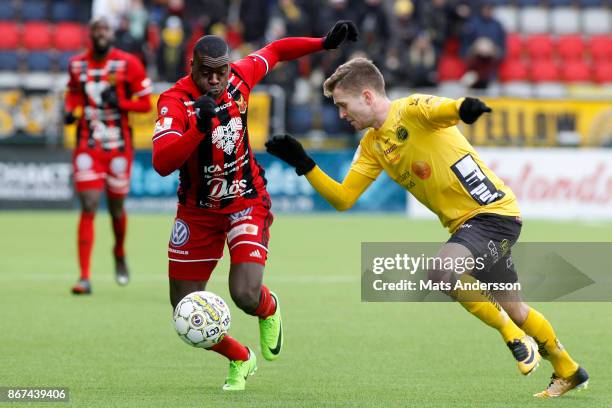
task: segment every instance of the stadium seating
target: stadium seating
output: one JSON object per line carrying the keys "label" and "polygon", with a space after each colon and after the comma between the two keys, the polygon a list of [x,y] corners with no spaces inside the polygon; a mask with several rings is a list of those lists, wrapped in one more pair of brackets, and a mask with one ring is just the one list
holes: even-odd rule
{"label": "stadium seating", "polygon": [[51,71],[53,64],[53,58],[49,52],[41,51],[32,51],[27,54],[26,59],[26,66],[29,71]]}
{"label": "stadium seating", "polygon": [[51,46],[51,28],[48,23],[40,22],[30,22],[23,24],[22,43],[23,47],[28,50],[48,50]]}
{"label": "stadium seating", "polygon": [[450,55],[442,56],[440,59],[438,67],[438,77],[439,81],[452,81],[461,79],[461,78],[466,71],[466,67],[465,64],[459,57]]}
{"label": "stadium seating", "polygon": [[552,57],[554,48],[553,43],[552,37],[548,34],[537,34],[529,37],[525,40],[526,50],[529,57],[533,60],[545,59],[549,59]]}
{"label": "stadium seating", "polygon": [[308,105],[294,105],[289,109],[288,116],[288,131],[292,133],[302,134],[306,133],[312,129],[313,119],[313,115],[311,107]]}
{"label": "stadium seating", "polygon": [[42,0],[23,0],[21,6],[21,12],[20,10],[21,19],[25,21],[42,21],[47,19],[47,3]]}
{"label": "stadium seating", "polygon": [[56,0],[51,3],[51,19],[56,22],[69,21],[77,21],[78,17],[78,14],[74,4],[72,4],[67,1]]}
{"label": "stadium seating", "polygon": [[494,17],[500,22],[507,32],[513,33],[519,31],[518,18],[518,10],[516,7],[508,6],[502,6],[494,8]]}
{"label": "stadium seating", "polygon": [[562,36],[557,39],[556,47],[557,53],[562,60],[582,60],[585,55],[585,45],[581,35],[565,35],[567,36]]}
{"label": "stadium seating", "polygon": [[16,23],[10,22],[0,21],[0,49],[14,49],[18,48],[19,42],[19,29]]}
{"label": "stadium seating", "polygon": [[65,23],[58,23],[55,27],[53,38],[53,46],[60,51],[65,51],[78,50],[82,48],[84,44],[84,39],[82,26],[77,23],[63,22]]}
{"label": "stadium seating", "polygon": [[549,14],[548,10],[542,7],[525,7],[520,10],[519,15],[521,31],[526,34],[537,34],[549,32]]}
{"label": "stadium seating", "polygon": [[13,19],[14,21],[17,16],[17,10],[13,1],[9,1],[5,0],[0,2],[0,20],[12,21]]}
{"label": "stadium seating", "polygon": [[589,8],[582,11],[582,25],[584,33],[589,34],[609,34],[612,28],[611,25],[611,12],[605,8]]}
{"label": "stadium seating", "polygon": [[15,51],[4,50],[0,50],[0,71],[18,71],[20,63],[20,59],[18,53]]}
{"label": "stadium seating", "polygon": [[612,61],[602,61],[595,65],[594,70],[594,78],[597,83],[603,83],[612,84]]}
{"label": "stadium seating", "polygon": [[591,79],[591,70],[589,66],[582,60],[572,60],[563,62],[563,68],[561,71],[561,77],[564,82],[589,82]]}
{"label": "stadium seating", "polygon": [[608,61],[612,60],[612,35],[597,35],[591,36],[588,43],[589,47],[590,54],[594,61],[598,62],[603,61]]}
{"label": "stadium seating", "polygon": [[506,58],[511,59],[516,59],[521,57],[523,52],[523,42],[522,37],[518,34],[509,34],[506,38]]}
{"label": "stadium seating", "polygon": [[556,34],[572,34],[580,31],[580,15],[574,8],[568,7],[561,7],[551,10],[551,24],[552,32]]}
{"label": "stadium seating", "polygon": [[499,72],[499,78],[501,82],[520,81],[524,81],[528,79],[528,68],[526,64],[521,60],[517,59],[508,59],[501,64]]}
{"label": "stadium seating", "polygon": [[560,78],[559,69],[557,65],[553,60],[549,59],[540,59],[532,62],[530,69],[530,79],[534,82],[557,82]]}
{"label": "stadium seating", "polygon": [[59,53],[58,58],[58,67],[61,73],[62,72],[66,72],[68,68],[70,58],[77,53],[74,51],[65,51],[67,52],[63,52]]}

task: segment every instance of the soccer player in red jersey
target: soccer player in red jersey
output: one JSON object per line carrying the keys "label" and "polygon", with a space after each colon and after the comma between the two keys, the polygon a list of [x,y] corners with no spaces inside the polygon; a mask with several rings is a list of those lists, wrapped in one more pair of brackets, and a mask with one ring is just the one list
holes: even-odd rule
{"label": "soccer player in red jersey", "polygon": [[69,81],[65,104],[65,123],[77,123],[76,147],[73,154],[73,167],[75,186],[81,205],[81,212],[78,230],[78,249],[80,272],[80,279],[72,289],[73,294],[91,294],[90,261],[94,237],[94,218],[100,199],[102,190],[106,190],[115,240],[114,250],[116,281],[122,286],[128,283],[129,276],[124,247],[127,220],[124,208],[124,199],[129,192],[131,167],[133,156],[131,130],[128,124],[128,112],[146,112],[151,110],[151,81],[147,78],[144,66],[136,57],[111,46],[113,34],[106,18],[94,18],[90,24],[91,49],[72,58],[69,63]]}
{"label": "soccer player in red jersey", "polygon": [[[279,298],[262,283],[264,267],[267,257],[270,226],[273,218],[263,170],[257,163],[250,147],[247,120],[249,95],[254,86],[279,62],[290,60],[325,49],[335,49],[346,41],[356,41],[359,33],[351,21],[338,21],[324,38],[286,38],[278,40],[236,62],[231,63],[228,46],[222,38],[210,35],[202,37],[195,45],[191,63],[192,71],[159,97],[158,116],[153,138],[153,167],[164,177],[179,169],[178,208],[168,248],[170,297],[173,308],[189,293],[203,290],[227,243],[231,259],[229,275],[229,290],[234,303],[246,313],[259,318],[261,352],[266,360],[277,359],[283,343]],[[223,390],[244,390],[247,375],[252,375],[257,368],[255,353],[227,334],[212,350],[230,359],[229,372]]]}

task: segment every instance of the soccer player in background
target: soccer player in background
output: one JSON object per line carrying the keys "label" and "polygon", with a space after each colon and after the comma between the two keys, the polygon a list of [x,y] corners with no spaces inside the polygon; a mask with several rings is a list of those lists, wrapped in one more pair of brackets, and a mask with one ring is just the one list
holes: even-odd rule
{"label": "soccer player in background", "polygon": [[[204,290],[213,270],[223,255],[225,241],[230,252],[229,290],[234,303],[247,314],[258,317],[259,323],[261,353],[266,360],[275,360],[281,351],[283,340],[279,298],[262,283],[268,249],[269,231],[273,218],[263,170],[257,163],[250,146],[247,122],[249,96],[251,91],[278,62],[291,60],[325,49],[335,49],[346,41],[357,41],[358,32],[351,21],[338,21],[324,38],[309,38],[291,37],[278,40],[236,62],[230,62],[230,51],[226,42],[218,36],[208,35],[199,39],[194,48],[191,63],[192,72],[161,95],[158,101],[158,117],[153,138],[153,167],[164,177],[179,169],[178,208],[168,248],[170,299],[173,308],[189,293]],[[226,357],[231,362],[223,390],[244,390],[247,376],[257,369],[255,353],[227,334],[212,350]]]}
{"label": "soccer player in background", "polygon": [[[383,171],[438,216],[442,224],[450,230],[451,237],[438,253],[440,259],[485,259],[483,268],[462,274],[443,270],[427,271],[431,281],[450,282],[457,279],[463,282],[518,282],[518,276],[511,259],[511,247],[518,239],[522,224],[515,194],[480,159],[477,153],[456,127],[459,120],[472,125],[483,113],[492,111],[482,101],[469,97],[456,100],[429,95],[415,94],[391,102],[386,95],[383,76],[372,62],[364,58],[356,58],[340,66],[324,83],[324,94],[333,99],[341,118],[346,119],[357,130],[368,129],[361,141],[348,174],[340,185],[322,171],[306,153],[300,143],[289,135],[276,136],[266,144],[268,152],[280,158],[295,168],[298,175],[305,175],[314,189],[339,211],[349,209],[376,178]],[[528,375],[536,368],[542,356],[551,361],[554,371],[549,387],[534,396],[545,398],[559,396],[573,389],[587,387],[588,373],[576,363],[560,343],[551,325],[541,313],[522,302],[517,292],[491,293],[458,289],[445,292],[458,301],[469,312],[498,331],[516,359],[520,373]]]}
{"label": "soccer player in background", "polygon": [[126,233],[127,216],[124,207],[124,200],[129,191],[133,153],[131,129],[128,124],[128,112],[148,112],[151,108],[151,81],[147,78],[144,66],[135,56],[112,47],[113,35],[108,22],[104,17],[97,17],[90,22],[91,49],[72,58],[69,63],[69,80],[65,103],[65,124],[77,122],[76,147],[73,153],[73,167],[75,186],[81,206],[81,211],[78,229],[78,255],[81,276],[71,292],[75,294],[90,294],[92,290],[90,282],[90,261],[94,238],[94,219],[102,191],[106,191],[109,212],[111,216],[115,242],[113,251],[117,284],[125,285],[130,281],[124,245]]}

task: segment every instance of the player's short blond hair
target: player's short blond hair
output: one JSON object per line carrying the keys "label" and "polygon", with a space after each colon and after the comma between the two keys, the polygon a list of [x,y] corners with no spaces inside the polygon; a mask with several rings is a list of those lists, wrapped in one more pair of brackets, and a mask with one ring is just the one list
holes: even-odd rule
{"label": "player's short blond hair", "polygon": [[375,66],[373,62],[367,58],[359,57],[350,60],[339,66],[333,74],[325,81],[323,86],[324,90],[324,94],[327,98],[332,97],[333,90],[338,87],[350,92],[359,93],[366,88],[370,89],[381,95],[385,95],[385,85],[384,78],[379,69]]}

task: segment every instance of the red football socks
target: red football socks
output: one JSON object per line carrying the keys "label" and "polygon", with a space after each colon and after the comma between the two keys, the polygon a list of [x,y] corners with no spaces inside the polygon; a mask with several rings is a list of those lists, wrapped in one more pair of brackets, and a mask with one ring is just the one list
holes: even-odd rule
{"label": "red football socks", "polygon": [[94,222],[95,212],[90,212],[82,211],[78,228],[78,249],[80,272],[81,274],[80,279],[84,280],[88,280],[90,276],[90,261],[94,238]]}
{"label": "red football socks", "polygon": [[112,223],[115,240],[114,253],[115,257],[125,257],[124,244],[126,232],[127,220],[126,212],[124,210],[120,217],[116,218],[112,218]]}
{"label": "red football socks", "polygon": [[249,357],[249,353],[248,349],[239,342],[233,338],[227,335],[218,343],[209,349],[214,351],[226,357],[232,361],[246,361]]}
{"label": "red football socks", "polygon": [[259,304],[257,308],[252,314],[261,318],[266,318],[274,314],[276,310],[276,304],[274,298],[270,294],[269,289],[264,285],[262,285],[261,288],[260,300]]}

